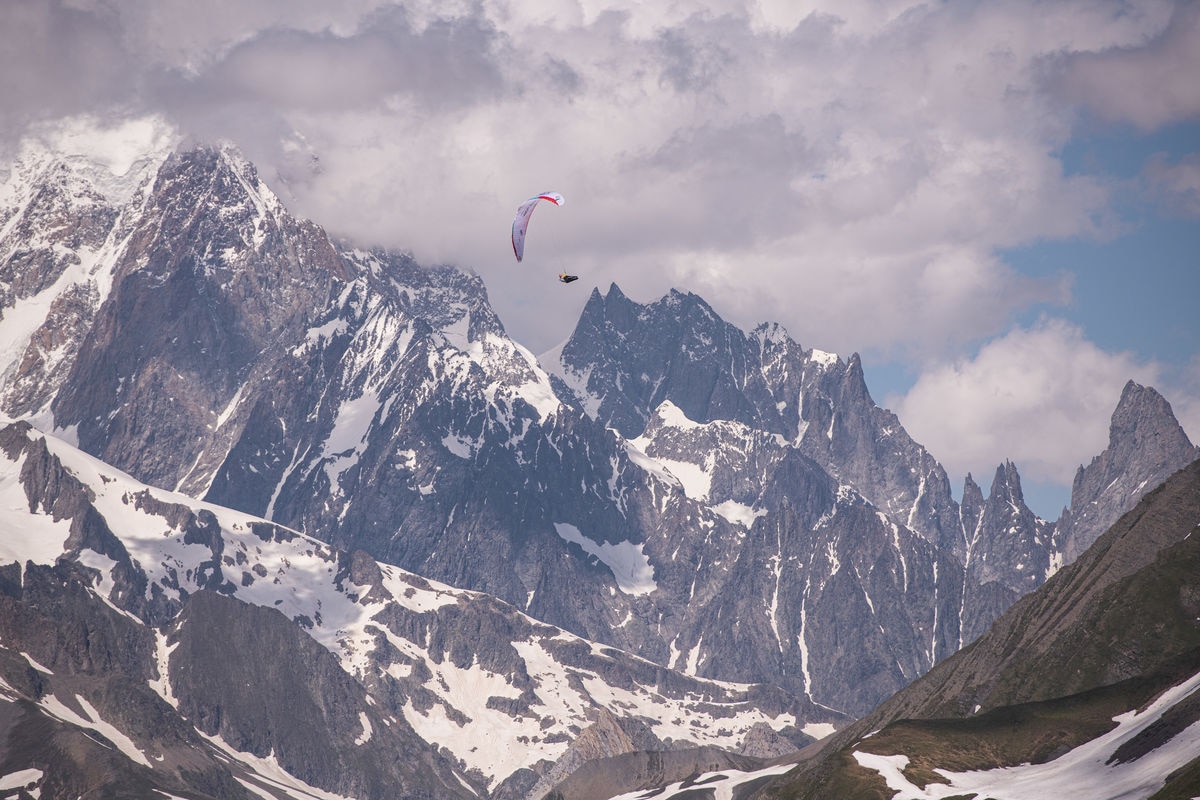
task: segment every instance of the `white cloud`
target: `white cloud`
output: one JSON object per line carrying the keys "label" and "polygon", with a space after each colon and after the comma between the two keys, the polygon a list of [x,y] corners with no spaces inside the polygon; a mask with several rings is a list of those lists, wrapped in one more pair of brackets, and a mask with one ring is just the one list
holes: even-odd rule
{"label": "white cloud", "polygon": [[[13,0],[0,4],[0,138],[32,119],[70,113],[162,113],[193,136],[237,142],[296,212],[361,243],[409,249],[423,263],[452,262],[479,270],[510,333],[538,351],[565,339],[590,286],[618,282],[631,297],[650,300],[675,285],[701,293],[740,325],[778,319],[807,345],[834,350],[950,356],[1004,331],[1016,312],[1069,300],[1069,282],[1023,277],[996,256],[999,249],[1102,232],[1115,187],[1093,176],[1065,174],[1057,155],[1072,134],[1080,104],[1110,116],[1150,125],[1188,113],[1196,22],[1195,4],[1150,0],[1132,6],[1117,0],[1002,0],[990,3],[929,3],[910,0],[708,0],[660,4],[615,0],[508,0],[499,2],[264,0]],[[525,264],[513,264],[506,239],[512,211],[528,195],[550,188],[567,195],[565,208],[535,218]],[[1169,89],[1153,108],[1139,108],[1137,89],[1152,77]],[[564,267],[583,279],[566,289],[552,277]]]}
{"label": "white cloud", "polygon": [[925,371],[906,395],[885,401],[894,409],[911,435],[927,447],[957,481],[969,472],[984,483],[1005,459],[1015,462],[1024,479],[1068,487],[1078,466],[1087,463],[1107,447],[1109,421],[1128,379],[1154,386],[1170,400],[1170,391],[1161,384],[1162,372],[1156,365],[1142,363],[1128,353],[1108,353],[1089,341],[1078,327],[1049,318],[1029,328],[1019,328],[985,344],[973,358],[932,366]]}

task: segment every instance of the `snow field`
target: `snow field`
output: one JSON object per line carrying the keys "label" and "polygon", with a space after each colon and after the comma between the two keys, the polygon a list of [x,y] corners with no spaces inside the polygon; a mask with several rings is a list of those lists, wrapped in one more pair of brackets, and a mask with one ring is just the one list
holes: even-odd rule
{"label": "snow field", "polygon": [[1192,724],[1172,739],[1136,761],[1116,762],[1112,757],[1120,747],[1159,721],[1164,713],[1200,689],[1200,673],[1163,694],[1143,711],[1132,711],[1114,718],[1118,725],[1111,731],[1049,762],[982,771],[955,773],[936,769],[950,782],[930,784],[923,788],[914,785],[902,774],[910,759],[903,755],[883,756],[857,751],[852,755],[860,765],[877,771],[896,794],[894,800],[934,800],[972,794],[997,800],[1054,800],[1065,797],[1086,797],[1095,800],[1136,800],[1149,797],[1164,785],[1167,774],[1200,751],[1200,722]]}

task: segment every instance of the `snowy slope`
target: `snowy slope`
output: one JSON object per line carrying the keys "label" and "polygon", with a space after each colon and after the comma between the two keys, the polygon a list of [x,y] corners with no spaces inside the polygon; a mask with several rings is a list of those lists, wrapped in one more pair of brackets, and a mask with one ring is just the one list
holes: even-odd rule
{"label": "snowy slope", "polygon": [[[800,723],[786,699],[755,687],[678,677],[665,681],[662,668],[537,622],[487,596],[428,581],[360,554],[352,556],[258,518],[146,486],[57,439],[14,425],[5,434],[22,448],[16,460],[0,460],[0,563],[50,563],[61,556],[96,571],[92,592],[114,606],[168,626],[189,595],[206,587],[251,604],[280,611],[338,658],[344,670],[370,689],[386,716],[401,717],[427,741],[440,745],[492,785],[516,771],[558,757],[599,708],[644,719],[662,741],[700,744],[737,742],[753,725],[764,722],[778,729]],[[79,543],[70,519],[27,499],[38,490],[27,476],[38,444],[84,489],[94,510],[120,542],[97,550]],[[141,597],[130,596],[122,565],[129,564],[146,579]],[[167,672],[154,683],[155,690],[171,703],[173,675]],[[170,613],[150,610],[151,595],[172,600]],[[475,631],[474,641],[459,638],[456,624]],[[178,668],[160,650],[160,665]]]}
{"label": "snowy slope", "polygon": [[[851,753],[856,764],[879,775],[895,800],[948,800],[952,798],[988,798],[992,800],[1030,800],[1077,797],[1093,800],[1145,800],[1164,787],[1170,775],[1200,754],[1200,722],[1180,723],[1177,718],[1188,719],[1200,685],[1200,673],[1163,692],[1146,707],[1115,716],[1111,730],[1049,761],[965,772],[934,767],[932,777],[918,783],[913,774],[904,772],[913,762],[906,754],[880,755],[858,749]],[[666,786],[614,795],[610,800],[682,800],[706,789],[717,798],[746,797],[773,778],[787,774],[795,765],[787,763],[746,772],[731,770],[702,774]],[[1137,748],[1137,740],[1157,728],[1169,732],[1157,746]]]}
{"label": "snowy slope", "polygon": [[894,794],[894,800],[939,800],[943,798],[974,796],[1003,800],[1028,800],[1034,797],[1086,797],[1095,800],[1149,798],[1166,784],[1167,776],[1200,753],[1200,721],[1172,731],[1166,741],[1138,758],[1130,758],[1121,751],[1154,726],[1173,727],[1163,719],[1184,709],[1200,688],[1200,673],[1165,692],[1145,709],[1131,711],[1113,718],[1115,726],[1111,731],[1088,742],[1053,760],[1042,763],[967,772],[935,769],[940,779],[923,787],[915,785],[903,772],[910,759],[905,755],[879,755],[858,751],[852,755],[860,765],[878,772]]}
{"label": "snowy slope", "polygon": [[117,264],[150,193],[154,177],[173,147],[175,136],[165,124],[154,118],[137,120],[109,129],[88,118],[79,118],[53,130],[23,139],[18,157],[0,184],[0,388],[0,407],[9,412],[46,418],[51,389],[66,373],[94,312],[109,294]]}

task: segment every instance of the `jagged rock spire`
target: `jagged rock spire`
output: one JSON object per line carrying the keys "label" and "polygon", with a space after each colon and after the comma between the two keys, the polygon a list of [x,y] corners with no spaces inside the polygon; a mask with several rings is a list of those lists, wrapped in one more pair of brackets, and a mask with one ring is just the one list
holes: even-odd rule
{"label": "jagged rock spire", "polygon": [[1108,447],[1085,467],[1080,466],[1073,481],[1070,509],[1060,521],[1056,537],[1065,560],[1073,561],[1089,547],[1095,539],[1148,491],[1158,486],[1171,475],[1200,457],[1200,449],[1193,445],[1178,422],[1168,401],[1153,388],[1140,385],[1131,380],[1125,386],[1111,420]]}

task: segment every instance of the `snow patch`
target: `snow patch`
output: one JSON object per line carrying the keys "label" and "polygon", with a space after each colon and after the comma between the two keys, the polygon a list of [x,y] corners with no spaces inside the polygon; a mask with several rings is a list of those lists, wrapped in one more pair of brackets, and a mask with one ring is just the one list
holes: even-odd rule
{"label": "snow patch", "polygon": [[515,393],[530,404],[538,412],[540,419],[546,419],[557,414],[562,404],[554,390],[548,374],[540,366],[535,356],[525,347],[509,339],[515,355],[521,359],[532,378],[518,385]]}
{"label": "snow patch", "polygon": [[702,501],[707,500],[711,489],[712,473],[705,467],[688,462],[680,461],[658,457],[654,459],[661,467],[674,477],[688,498]]}
{"label": "snow patch", "polygon": [[339,408],[333,427],[324,445],[324,452],[330,459],[324,467],[331,489],[337,491],[339,476],[355,462],[360,446],[366,438],[375,417],[381,405],[377,394],[368,391],[359,397],[344,401]]}
{"label": "snow patch", "polygon": [[683,430],[694,430],[705,426],[692,420],[676,405],[672,401],[667,400],[662,402],[654,412],[656,417],[660,420],[662,425]]}
{"label": "snow patch", "polygon": [[99,713],[81,696],[77,694],[75,699],[83,710],[86,717],[72,710],[64,704],[54,695],[48,695],[39,700],[39,705],[51,716],[63,722],[99,733],[116,746],[118,750],[135,762],[149,768],[151,764],[143,752],[136,746],[132,740],[116,727],[104,721]]}
{"label": "snow patch", "polygon": [[739,772],[734,770],[706,773],[672,784],[657,791],[648,793],[643,789],[616,796],[610,800],[641,800],[650,796],[671,797],[689,795],[693,792],[703,792],[700,796],[712,796],[720,800],[737,796],[736,789],[743,784],[786,773],[795,767],[795,764],[787,763],[749,772]]}
{"label": "snow patch", "polygon": [[359,712],[359,718],[362,728],[362,732],[355,740],[355,745],[360,746],[369,742],[373,734],[373,729],[370,721],[365,712]]}
{"label": "snow patch", "polygon": [[16,562],[23,565],[27,561],[45,565],[53,565],[64,549],[64,545],[70,534],[70,520],[55,521],[50,515],[37,510],[30,510],[28,498],[20,481],[24,455],[15,467],[0,471],[0,564]]}
{"label": "snow patch", "polygon": [[55,675],[52,671],[35,660],[32,656],[22,650],[20,653],[33,668],[47,675]]}
{"label": "snow patch", "polygon": [[756,509],[752,507],[732,500],[729,500],[710,507],[714,512],[732,523],[750,528],[757,518],[764,516],[768,513],[765,509]]}
{"label": "snow patch", "polygon": [[684,670],[686,674],[696,676],[700,664],[701,656],[701,649],[703,641],[703,635],[697,641],[694,647],[689,651],[685,668]]}
{"label": "snow patch", "polygon": [[620,589],[628,595],[645,595],[654,592],[658,587],[654,580],[653,568],[644,552],[643,545],[624,542],[613,544],[606,542],[598,543],[583,535],[577,527],[569,523],[556,523],[553,524],[559,536],[566,541],[577,544],[587,553],[595,557],[609,567]]}
{"label": "snow patch", "polygon": [[[411,698],[403,709],[405,719],[421,737],[430,742],[439,742],[452,747],[455,756],[463,760],[468,770],[477,769],[489,776],[502,778],[541,759],[556,760],[568,746],[566,740],[546,743],[539,719],[523,715],[515,717],[489,705],[489,698],[514,699],[520,696],[520,690],[510,684],[507,677],[474,665],[463,669],[446,660],[439,664],[425,662],[434,675],[428,684],[443,687],[429,709],[417,711]],[[550,667],[534,663],[526,663],[531,676],[547,671]],[[456,714],[452,717],[447,711],[451,697]],[[572,713],[558,719],[570,719]],[[527,744],[517,744],[522,737]]]}
{"label": "snow patch", "polygon": [[219,429],[224,426],[236,410],[241,401],[242,394],[247,384],[242,384],[233,397],[219,415],[216,424],[216,428]]}
{"label": "snow patch", "polygon": [[443,437],[441,441],[443,445],[449,452],[458,457],[467,460],[472,458],[476,441],[451,434]]}
{"label": "snow patch", "polygon": [[663,466],[660,462],[649,456],[632,441],[624,440],[623,444],[626,452],[632,462],[646,472],[665,483],[676,485],[681,485],[680,480]]}
{"label": "snow patch", "polygon": [[349,323],[345,320],[339,319],[336,319],[317,327],[310,328],[306,334],[306,341],[311,344],[315,345],[319,344],[322,340],[329,341],[347,331],[349,327]]}
{"label": "snow patch", "polygon": [[836,730],[835,726],[829,723],[807,723],[801,729],[803,733],[818,740],[822,739],[833,734]]}
{"label": "snow patch", "polygon": [[169,678],[169,658],[171,653],[179,644],[167,645],[167,635],[163,632],[155,629],[156,643],[156,662],[158,678],[148,681],[150,687],[172,707],[178,708],[178,699],[174,697]]}
{"label": "snow patch", "polygon": [[809,358],[811,362],[819,366],[826,368],[839,364],[839,358],[837,354],[822,351],[814,348],[810,353]]}
{"label": "snow patch", "polygon": [[351,800],[349,798],[311,786],[287,772],[279,763],[273,752],[265,758],[259,757],[235,749],[218,736],[211,736],[200,731],[201,736],[217,747],[230,757],[254,772],[254,778],[262,782],[263,786],[259,786],[248,780],[238,777],[237,779],[246,789],[267,800],[276,800],[281,793],[286,797],[302,800]]}
{"label": "snow patch", "polygon": [[539,356],[536,360],[548,377],[556,376],[570,389],[582,407],[585,414],[593,420],[598,419],[602,398],[589,392],[587,388],[594,368],[590,365],[581,371],[565,364],[562,359],[562,350],[568,341],[564,341],[553,349]]}
{"label": "snow patch", "polygon": [[17,771],[0,776],[0,792],[8,792],[12,790],[30,786],[41,781],[44,773],[41,770],[34,768]]}

